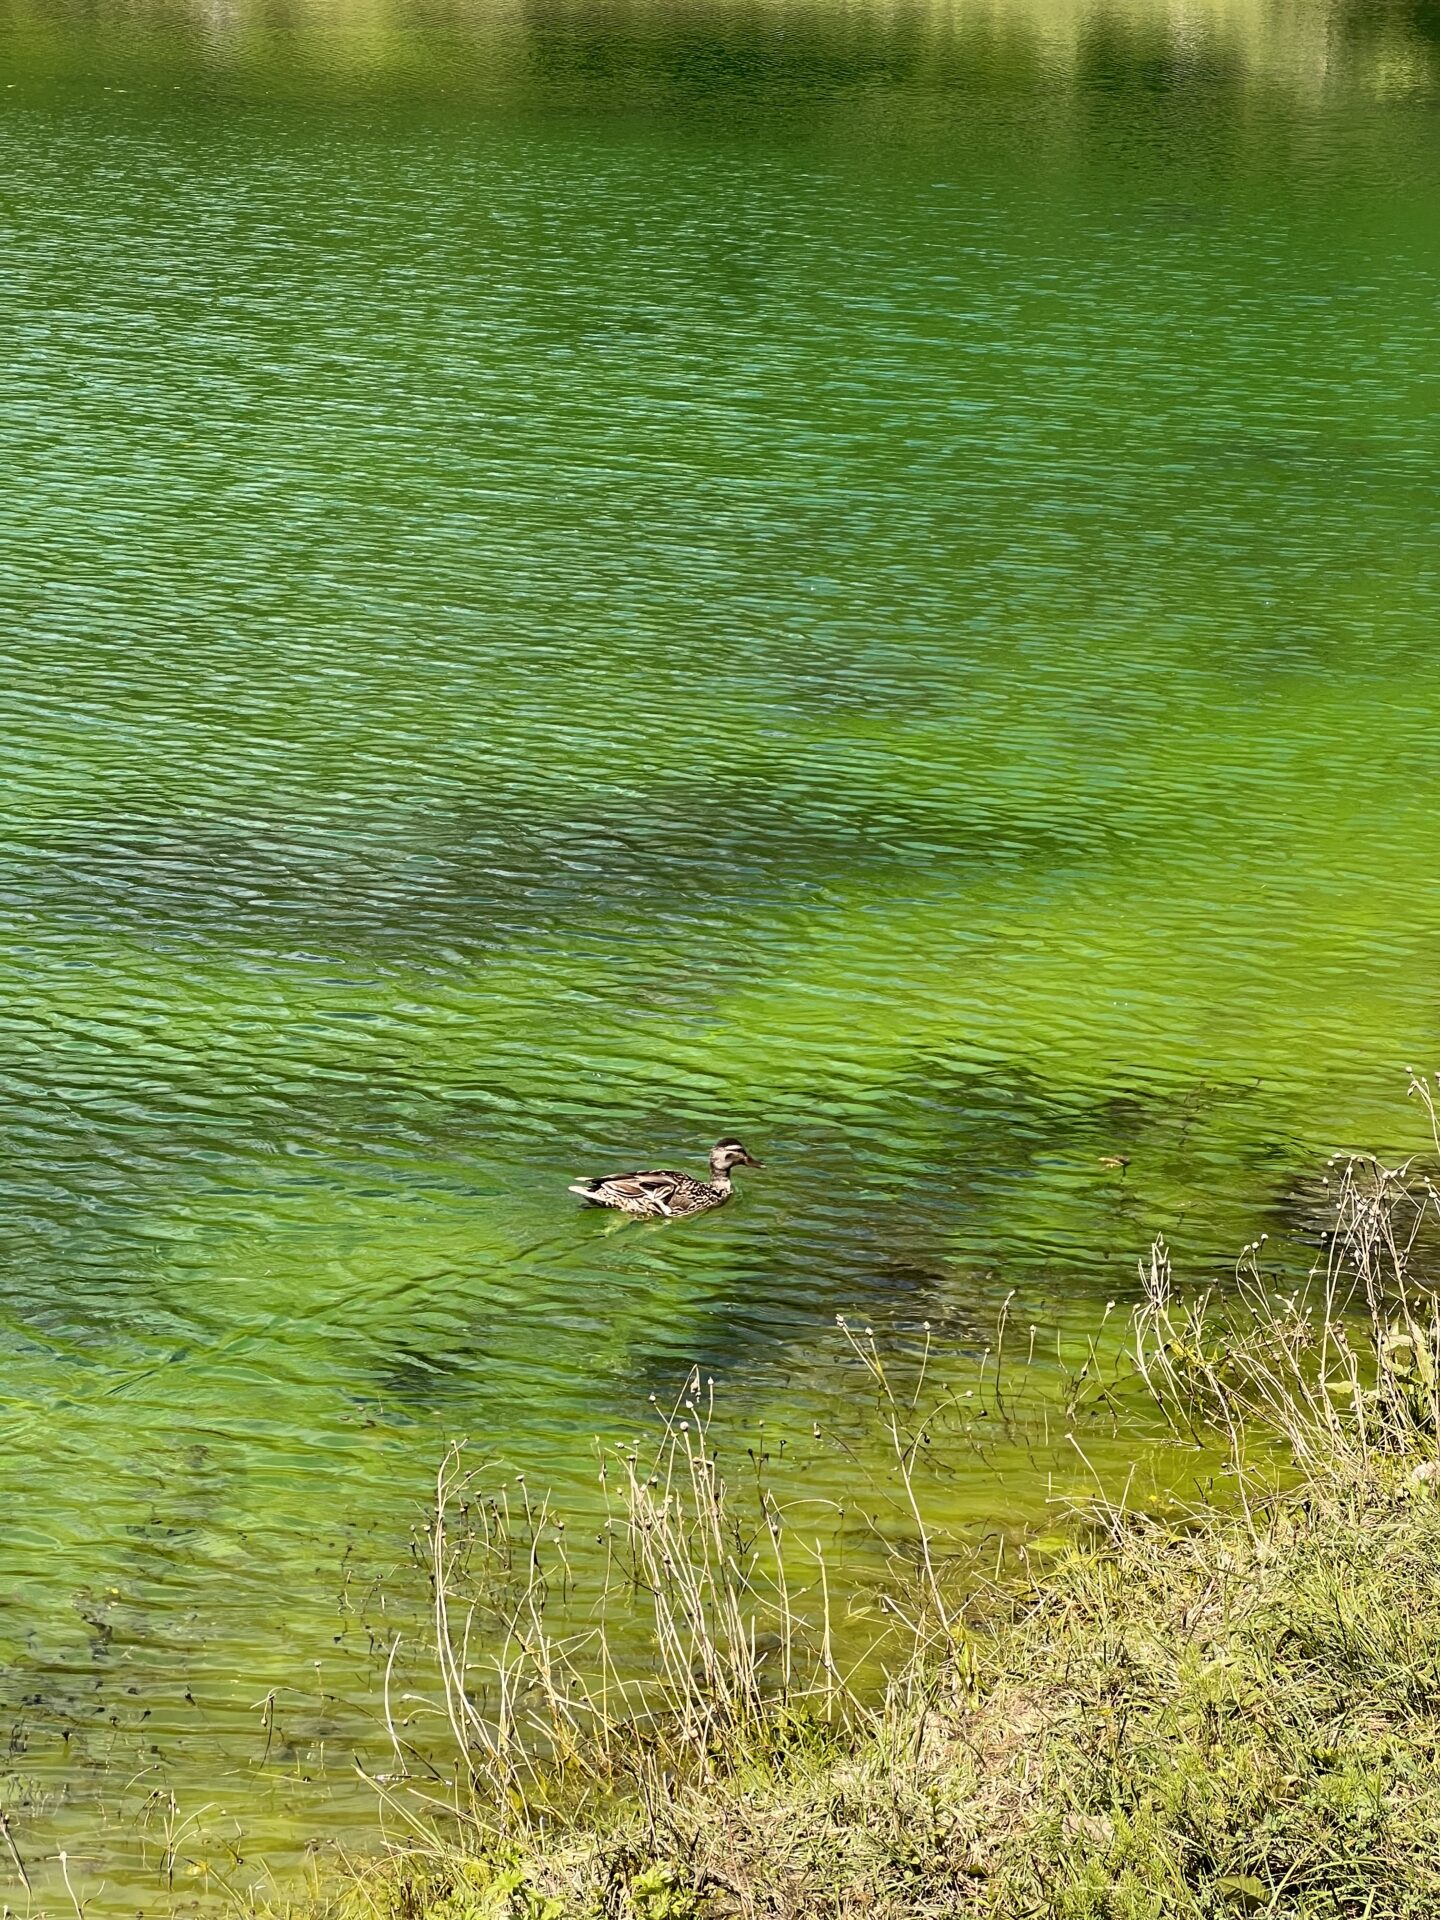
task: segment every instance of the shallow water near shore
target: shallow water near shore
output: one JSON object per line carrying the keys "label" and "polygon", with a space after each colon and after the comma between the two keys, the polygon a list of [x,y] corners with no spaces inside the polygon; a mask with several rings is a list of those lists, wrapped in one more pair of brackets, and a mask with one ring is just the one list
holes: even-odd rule
{"label": "shallow water near shore", "polygon": [[[1304,1268],[1318,1165],[1333,1147],[1411,1145],[1404,1068],[1440,1064],[1435,810],[1440,49],[1423,7],[693,5],[65,8],[0,0],[0,612],[6,778],[0,792],[3,1463],[0,1702],[11,1737],[0,1800],[37,1889],[64,1845],[87,1911],[134,1910],[302,1866],[312,1842],[373,1843],[376,1808],[350,1757],[376,1764],[387,1616],[424,1594],[410,1539],[452,1435],[587,1512],[595,1438],[630,1431],[699,1364],[739,1437],[846,1420],[856,1381],[834,1319],[974,1362],[1006,1297],[1046,1351],[1080,1352],[1156,1230],[1202,1275],[1266,1229],[1286,1270]],[[567,1180],[636,1163],[691,1166],[732,1130],[766,1161],[727,1211],[671,1229],[584,1213]],[[1054,1459],[951,1475],[944,1518],[977,1531],[1044,1520]],[[854,1491],[840,1456],[813,1469],[817,1497]]]}

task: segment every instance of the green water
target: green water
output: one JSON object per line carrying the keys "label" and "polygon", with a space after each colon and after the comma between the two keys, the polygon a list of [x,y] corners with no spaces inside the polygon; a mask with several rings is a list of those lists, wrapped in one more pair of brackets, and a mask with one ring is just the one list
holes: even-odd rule
{"label": "green water", "polygon": [[[374,1841],[376,1812],[349,1759],[377,1752],[378,1577],[409,1581],[409,1535],[450,1435],[584,1502],[594,1435],[622,1431],[698,1361],[739,1421],[822,1422],[854,1392],[834,1316],[973,1354],[1008,1292],[1043,1335],[1093,1326],[1157,1227],[1202,1272],[1259,1229],[1302,1229],[1311,1169],[1335,1145],[1405,1143],[1404,1066],[1440,1064],[1434,652],[1440,615],[1440,30],[1432,7],[710,5],[65,8],[0,4],[0,912],[1,1703],[11,1751],[0,1794],[38,1888],[61,1844],[93,1910],[161,1910],[171,1897],[131,1843],[145,1794],[172,1791],[217,1871],[291,1870],[311,1840]],[[692,1165],[732,1130],[767,1161],[727,1212],[679,1228],[622,1227],[578,1210],[567,1180],[636,1163]],[[951,1490],[977,1525],[1044,1510],[1039,1468]]]}

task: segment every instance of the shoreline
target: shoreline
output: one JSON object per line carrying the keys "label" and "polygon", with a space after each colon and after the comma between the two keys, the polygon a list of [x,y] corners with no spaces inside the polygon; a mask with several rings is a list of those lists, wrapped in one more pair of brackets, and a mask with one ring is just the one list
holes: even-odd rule
{"label": "shoreline", "polygon": [[1259,1913],[1377,1919],[1440,1910],[1440,1312],[1423,1272],[1440,1234],[1440,1197],[1429,1167],[1350,1160],[1337,1177],[1328,1247],[1303,1295],[1274,1297],[1247,1247],[1233,1290],[1179,1294],[1159,1241],[1143,1277],[1125,1376],[1094,1388],[1143,1396],[1179,1446],[1223,1451],[1231,1495],[1160,1520],[1099,1499],[1075,1517],[1060,1551],[1020,1580],[958,1585],[923,1523],[915,1433],[889,1400],[898,1474],[915,1510],[915,1549],[881,1602],[900,1631],[881,1698],[856,1699],[837,1668],[827,1608],[818,1619],[787,1585],[779,1528],[746,1533],[701,1438],[683,1421],[671,1426],[659,1473],[633,1455],[621,1495],[628,1588],[655,1610],[655,1677],[642,1696],[605,1678],[604,1642],[552,1633],[533,1530],[528,1583],[511,1552],[510,1633],[498,1691],[478,1678],[475,1600],[464,1596],[443,1500],[434,1531],[437,1639],[453,1738],[447,1785],[391,1782],[380,1788],[393,1838],[387,1856],[336,1871],[305,1912],[355,1920],[720,1920],[724,1917],[1027,1915],[1064,1920]]}

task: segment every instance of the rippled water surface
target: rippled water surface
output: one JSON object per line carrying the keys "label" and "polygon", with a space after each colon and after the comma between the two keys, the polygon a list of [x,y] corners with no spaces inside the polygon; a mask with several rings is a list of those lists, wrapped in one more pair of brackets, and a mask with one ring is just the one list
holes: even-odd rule
{"label": "rippled water surface", "polygon": [[[36,1875],[59,1842],[98,1908],[165,1903],[107,1826],[154,1787],[282,1867],[313,1838],[374,1834],[348,1756],[374,1749],[373,1580],[398,1566],[449,1435],[582,1497],[592,1446],[701,1362],[745,1419],[820,1418],[847,1384],[835,1314],[974,1349],[1009,1291],[1040,1327],[1093,1325],[1156,1227],[1201,1271],[1261,1227],[1287,1228],[1314,1159],[1336,1145],[1404,1141],[1403,1066],[1440,1061],[1435,645],[1440,614],[1440,38],[1425,6],[667,5],[94,7],[0,3],[1,1308],[4,1799]],[[692,1165],[731,1130],[767,1160],[730,1210],[680,1228],[622,1227],[577,1209],[566,1181],[629,1163]],[[1043,1481],[958,1489],[979,1522],[1043,1509]]]}

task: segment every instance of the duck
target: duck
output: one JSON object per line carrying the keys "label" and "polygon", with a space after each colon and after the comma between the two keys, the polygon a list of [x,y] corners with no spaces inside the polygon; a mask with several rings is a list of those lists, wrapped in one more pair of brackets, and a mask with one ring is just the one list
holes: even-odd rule
{"label": "duck", "polygon": [[731,1137],[718,1141],[709,1155],[710,1177],[708,1182],[674,1170],[645,1171],[580,1180],[571,1184],[568,1191],[581,1195],[587,1202],[638,1216],[671,1218],[692,1215],[718,1207],[730,1199],[733,1191],[732,1168],[741,1165],[763,1167],[738,1139]]}

